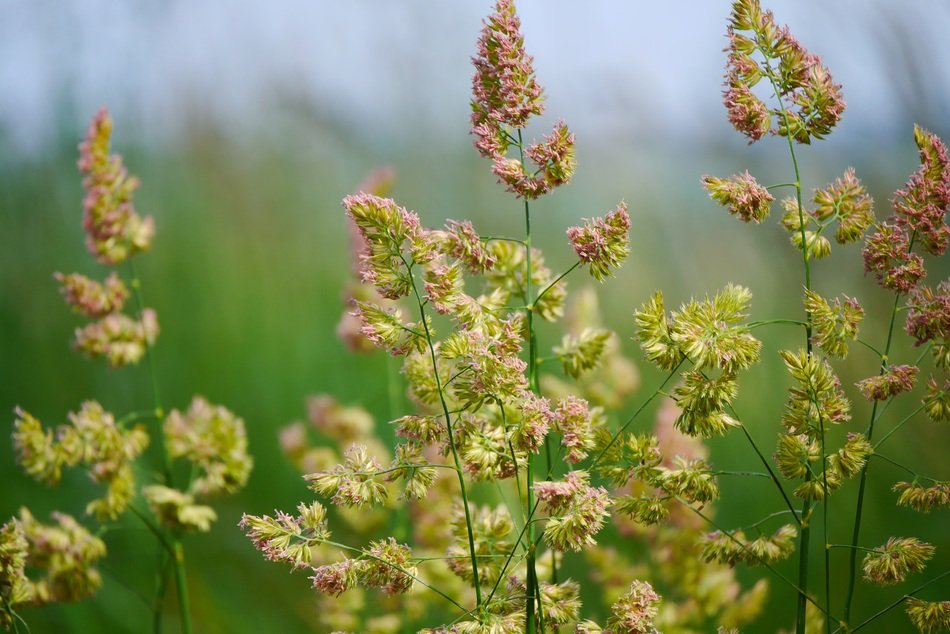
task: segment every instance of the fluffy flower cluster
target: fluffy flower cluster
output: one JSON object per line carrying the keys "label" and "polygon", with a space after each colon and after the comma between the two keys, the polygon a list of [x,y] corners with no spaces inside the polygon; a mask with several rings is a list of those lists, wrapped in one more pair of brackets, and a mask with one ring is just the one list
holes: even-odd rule
{"label": "fluffy flower cluster", "polygon": [[356,225],[364,241],[365,249],[360,255],[361,263],[360,271],[362,282],[373,285],[382,296],[388,299],[398,299],[409,294],[412,288],[411,276],[406,270],[410,258],[422,263],[433,259],[432,244],[422,229],[417,215],[397,205],[392,199],[379,197],[365,192],[343,198],[343,205],[349,217]]}
{"label": "fluffy flower cluster", "polygon": [[15,606],[29,602],[33,596],[33,587],[25,572],[29,544],[25,536],[22,524],[16,518],[12,518],[0,527],[0,628],[7,630],[12,629],[13,623],[17,616],[13,610]]}
{"label": "fluffy flower cluster", "polygon": [[723,179],[707,175],[703,177],[703,183],[711,198],[723,206],[727,207],[730,213],[745,222],[761,223],[770,214],[770,205],[774,198],[765,187],[761,186],[758,181],[746,170],[746,172]]}
{"label": "fluffy flower cluster", "polygon": [[915,234],[926,251],[937,256],[941,255],[946,251],[950,237],[950,229],[944,220],[950,205],[950,162],[946,146],[940,138],[919,126],[915,126],[914,139],[919,151],[921,164],[919,169],[913,173],[904,187],[895,193],[892,203],[898,223],[907,230]]}
{"label": "fluffy flower cluster", "polygon": [[[672,371],[689,359],[696,369],[684,373],[684,381],[673,393],[682,410],[677,420],[677,428],[691,435],[710,437],[723,434],[737,422],[726,412],[737,392],[735,379],[738,371],[749,367],[758,360],[761,343],[750,334],[748,326],[743,323],[752,294],[744,287],[729,285],[714,297],[700,301],[693,299],[668,316],[665,310],[662,293],[658,292],[635,313],[640,345],[649,359],[661,368]],[[709,375],[710,370],[719,371],[719,377]]]}
{"label": "fluffy flower cluster", "polygon": [[927,384],[926,395],[924,401],[924,410],[928,417],[935,422],[943,422],[950,421],[950,379],[945,380],[942,387],[935,378],[931,377]]}
{"label": "fluffy flower cluster", "polygon": [[313,549],[329,539],[331,535],[327,525],[326,510],[319,502],[308,505],[301,503],[298,507],[298,516],[292,516],[278,510],[274,518],[244,514],[239,525],[256,546],[269,560],[289,563],[295,569],[309,566],[314,558]]}
{"label": "fluffy flower cluster", "polygon": [[883,545],[866,555],[862,564],[865,580],[881,585],[892,585],[904,581],[908,575],[922,571],[934,554],[935,548],[931,545],[914,538],[900,538],[892,537]]}
{"label": "fluffy flower cluster", "polygon": [[138,363],[145,355],[149,347],[153,346],[159,333],[157,315],[153,309],[144,309],[138,320],[121,313],[112,313],[82,328],[78,328],[75,333],[74,347],[92,358],[103,357],[113,367],[121,367]]}
{"label": "fluffy flower cluster", "polygon": [[204,398],[195,396],[185,414],[174,409],[166,418],[163,429],[166,447],[170,458],[188,460],[198,471],[191,483],[189,492],[200,497],[234,493],[242,488],[246,483],[254,463],[247,450],[247,439],[244,421],[222,406],[211,405]]}
{"label": "fluffy flower cluster", "polygon": [[73,274],[65,275],[61,273],[54,274],[54,278],[61,284],[61,292],[66,302],[73,307],[75,311],[87,317],[97,318],[121,311],[129,294],[127,287],[118,275],[113,271],[103,284],[80,274]]}
{"label": "fluffy flower cluster", "polygon": [[151,485],[143,488],[142,493],[154,515],[158,518],[160,524],[177,531],[194,530],[207,533],[217,518],[216,512],[209,506],[197,504],[193,495],[162,485]]}
{"label": "fluffy flower cluster", "polygon": [[[471,514],[472,535],[480,582],[484,584],[494,584],[506,570],[505,559],[513,546],[510,539],[513,523],[507,510],[503,507],[478,506],[474,508]],[[464,509],[456,504],[453,508],[449,524],[451,540],[445,552],[448,557],[447,563],[450,570],[461,579],[470,583],[475,579],[468,540],[468,533]]]}
{"label": "fluffy flower cluster", "polygon": [[857,338],[859,324],[864,319],[864,311],[856,299],[844,295],[842,300],[836,298],[832,303],[812,290],[806,290],[804,298],[805,309],[811,317],[813,335],[811,341],[831,357],[844,358],[848,355],[848,342]]}
{"label": "fluffy flower cluster", "polygon": [[794,526],[786,524],[769,536],[763,535],[751,540],[746,537],[744,531],[738,530],[728,533],[717,531],[706,535],[702,541],[702,557],[707,561],[714,561],[730,565],[734,565],[741,562],[750,565],[770,564],[788,557],[794,550],[794,545],[797,532]]}
{"label": "fluffy flower cluster", "polygon": [[812,439],[818,439],[829,424],[840,424],[850,419],[850,404],[844,394],[839,380],[826,360],[813,353],[809,354],[804,350],[800,350],[796,353],[789,351],[780,351],[788,372],[797,384],[789,388],[789,398],[782,419],[783,424],[791,434],[803,434]]}
{"label": "fluffy flower cluster", "polygon": [[[18,518],[13,518],[0,528],[0,596],[3,600],[0,610],[0,626],[7,628],[17,617],[10,610],[22,604],[41,605],[58,602],[78,601],[93,594],[102,584],[102,578],[95,566],[98,560],[106,554],[106,546],[99,538],[91,534],[69,515],[53,513],[54,524],[48,525],[38,522],[27,509],[21,508]],[[43,577],[36,579],[28,578],[26,572],[27,567],[33,573],[43,569]]]}
{"label": "fluffy flower cluster", "polygon": [[620,202],[616,209],[602,218],[590,220],[582,227],[578,226],[570,227],[567,231],[568,237],[581,262],[588,265],[591,276],[600,281],[611,275],[613,269],[618,267],[630,253],[628,234],[630,226],[630,220],[625,202]]}
{"label": "fluffy flower cluster", "polygon": [[365,504],[377,504],[383,502],[388,495],[386,488],[382,481],[383,468],[376,458],[370,455],[365,446],[353,444],[346,452],[344,463],[335,465],[331,470],[307,474],[305,479],[314,491],[330,498],[334,504],[345,506],[361,506]]}
{"label": "fluffy flower cluster", "polygon": [[[841,86],[835,83],[818,56],[806,51],[785,27],[779,27],[770,11],[762,11],[759,0],[739,0],[734,3],[728,34],[729,42],[724,97],[730,123],[753,142],[770,132],[807,144],[828,134],[839,121],[846,105],[841,95]],[[778,103],[772,109],[753,90],[763,78],[770,84]]]}
{"label": "fluffy flower cluster", "polygon": [[950,165],[945,144],[934,134],[915,125],[914,138],[920,152],[921,167],[910,178],[905,187],[897,191],[892,201],[894,213],[887,221],[877,224],[873,233],[867,240],[863,251],[865,271],[873,273],[881,287],[903,293],[911,291],[926,274],[922,258],[911,249],[918,244],[933,255],[942,255],[946,250],[950,236],[950,229],[944,219],[950,204]]}
{"label": "fluffy flower cluster", "polygon": [[919,367],[908,365],[887,366],[887,370],[876,376],[864,379],[856,384],[867,399],[881,401],[889,399],[901,393],[911,391],[919,371]]}
{"label": "fluffy flower cluster", "polygon": [[607,490],[602,487],[593,487],[588,484],[589,476],[585,471],[572,471],[566,475],[564,480],[559,482],[540,482],[535,485],[535,491],[542,509],[552,514],[547,520],[544,531],[545,542],[553,549],[561,551],[568,550],[579,551],[583,548],[596,543],[594,536],[602,528],[607,515],[607,509],[611,502]]}
{"label": "fluffy flower cluster", "polygon": [[86,512],[95,516],[101,521],[115,519],[125,510],[135,494],[135,481],[132,464],[148,445],[149,438],[142,424],[130,428],[117,424],[112,414],[106,411],[95,401],[84,402],[78,412],[69,414],[69,424],[59,426],[55,432],[44,428],[39,421],[27,412],[18,409],[14,429],[13,439],[19,463],[30,476],[49,484],[59,483],[63,466],[85,465],[92,480],[108,485],[103,498],[94,500],[87,505]]}
{"label": "fluffy flower cluster", "polygon": [[911,508],[919,512],[929,513],[934,508],[945,508],[950,507],[950,482],[935,482],[928,488],[915,483],[899,482],[893,486],[893,491],[900,493],[897,504]]}
{"label": "fluffy flower cluster", "polygon": [[937,634],[943,631],[950,630],[950,601],[930,602],[908,596],[906,600],[906,613],[917,629],[923,634]]}
{"label": "fluffy flower cluster", "polygon": [[560,346],[554,348],[554,352],[560,361],[565,374],[577,379],[581,374],[598,366],[606,350],[607,344],[612,335],[611,331],[604,329],[597,329],[587,328],[576,337],[569,334],[565,335]]}
{"label": "fluffy flower cluster", "polygon": [[654,621],[657,617],[661,598],[648,582],[638,580],[631,583],[627,592],[611,605],[611,615],[604,630],[593,621],[584,621],[578,624],[575,633],[580,634],[652,634],[657,631],[654,627]]}
{"label": "fluffy flower cluster", "polygon": [[[380,295],[373,286],[359,281],[362,262],[360,257],[366,250],[366,244],[353,219],[348,217],[347,226],[350,239],[351,273],[349,282],[344,286],[343,299],[345,308],[336,329],[337,336],[351,352],[368,354],[376,350],[377,346],[361,332],[363,324],[353,311],[356,302],[366,302],[379,306],[386,306],[387,300]],[[370,173],[356,188],[355,193],[364,192],[381,197],[389,195],[395,181],[395,171],[391,168],[380,168]]]}
{"label": "fluffy flower cluster", "polygon": [[507,157],[508,148],[514,143],[521,147],[520,130],[525,127],[530,118],[543,112],[542,89],[535,79],[531,56],[526,53],[513,0],[497,0],[494,13],[486,20],[477,45],[477,56],[473,59],[474,67],[471,132],[475,137],[474,145],[481,155],[494,161],[492,171],[507,187],[509,191],[527,199],[537,198],[555,187],[569,182],[575,169],[574,136],[563,122],[559,122],[543,141],[524,148],[524,153],[537,167],[536,171],[527,170],[522,160]]}
{"label": "fluffy flower cluster", "polygon": [[874,220],[873,201],[857,177],[853,168],[848,168],[845,173],[832,184],[823,189],[816,189],[813,195],[814,209],[808,214],[820,227],[835,218],[838,222],[835,238],[839,244],[853,243],[861,239]]}
{"label": "fluffy flower cluster", "polygon": [[87,235],[87,248],[102,263],[112,265],[120,263],[136,253],[148,250],[154,235],[154,223],[151,217],[141,218],[134,209],[132,196],[139,183],[138,179],[129,175],[120,156],[109,153],[112,128],[112,121],[107,110],[102,107],[92,120],[85,141],[79,146],[80,154],[78,166],[84,176],[83,183],[85,190],[83,226]]}
{"label": "fluffy flower cluster", "polygon": [[555,426],[562,436],[562,444],[567,450],[565,460],[570,463],[575,464],[587,457],[589,451],[593,449],[596,443],[596,431],[598,427],[594,418],[601,413],[598,408],[590,409],[588,401],[572,395],[570,395],[558,401],[554,416]]}
{"label": "fluffy flower cluster", "polygon": [[915,289],[908,298],[908,314],[905,328],[906,332],[914,338],[917,346],[932,341],[944,346],[950,339],[950,280],[944,280],[934,289],[927,286],[921,286]]}
{"label": "fluffy flower cluster", "polygon": [[842,177],[824,188],[815,189],[813,196],[814,209],[800,207],[795,197],[784,198],[781,202],[784,212],[781,225],[789,232],[791,243],[798,249],[803,251],[809,259],[821,259],[831,254],[831,242],[822,232],[836,220],[838,224],[834,239],[840,244],[855,242],[863,237],[867,228],[874,222],[873,202],[863,185],[857,178],[853,168],[849,168]]}
{"label": "fluffy flower cluster", "polygon": [[701,301],[692,299],[670,315],[665,313],[662,293],[658,291],[651,300],[642,305],[635,315],[641,347],[652,362],[663,369],[672,370],[687,359],[693,362],[697,369],[716,368],[726,373],[732,373],[749,367],[758,360],[762,344],[749,333],[748,326],[742,324],[751,299],[751,291],[736,285],[729,285],[712,299],[708,297]]}

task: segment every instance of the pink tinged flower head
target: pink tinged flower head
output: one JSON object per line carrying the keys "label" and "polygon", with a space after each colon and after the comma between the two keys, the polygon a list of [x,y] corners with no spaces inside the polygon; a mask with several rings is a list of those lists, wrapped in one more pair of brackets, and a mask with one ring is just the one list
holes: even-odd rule
{"label": "pink tinged flower head", "polygon": [[917,286],[926,273],[923,260],[919,255],[911,251],[910,237],[902,225],[883,222],[876,225],[873,233],[866,239],[863,251],[864,269],[866,273],[873,273],[880,287],[902,293],[906,293]]}
{"label": "pink tinged flower head", "polygon": [[356,567],[351,559],[335,563],[321,566],[313,569],[314,574],[310,578],[315,589],[325,594],[336,597],[352,587],[356,581]]}
{"label": "pink tinged flower head", "polygon": [[892,202],[899,224],[916,233],[918,239],[927,251],[934,255],[941,255],[945,252],[950,241],[950,230],[945,221],[945,216],[950,206],[950,165],[946,145],[934,134],[915,125],[914,137],[920,153],[921,164],[919,169],[913,173],[904,187],[896,192]]}
{"label": "pink tinged flower head", "polygon": [[912,292],[907,303],[909,309],[905,328],[908,334],[914,337],[918,346],[931,341],[947,340],[950,336],[950,278],[940,283],[935,290],[925,286],[919,287]]}
{"label": "pink tinged flower head", "polygon": [[[523,37],[520,31],[520,20],[516,13],[513,0],[499,0],[496,4],[495,11],[484,23],[477,45],[477,55],[472,60],[475,67],[475,74],[473,78],[472,118],[475,128],[486,123],[494,127],[505,125],[515,128],[523,128],[530,117],[543,113],[542,88],[535,80],[532,57],[525,52]],[[485,157],[492,157],[493,153],[487,153]]]}
{"label": "pink tinged flower head", "polygon": [[434,310],[442,315],[455,312],[456,308],[464,295],[464,283],[461,265],[458,261],[450,265],[438,261],[426,268],[424,286],[426,296]]}
{"label": "pink tinged flower head", "polygon": [[543,482],[536,485],[535,490],[541,502],[551,514],[546,523],[544,533],[545,542],[554,550],[563,551],[567,550],[580,551],[585,547],[596,544],[594,537],[603,526],[608,513],[607,508],[612,504],[607,490],[602,487],[592,487],[588,484],[589,476],[585,471],[575,471],[567,474],[563,482]]}
{"label": "pink tinged flower head", "polygon": [[471,222],[466,220],[461,222],[449,220],[446,225],[446,230],[449,255],[462,261],[471,273],[481,273],[492,268],[495,263],[495,257],[486,246],[475,231]]}
{"label": "pink tinged flower head", "polygon": [[128,289],[116,273],[112,273],[102,284],[79,274],[69,274],[55,273],[54,278],[61,284],[60,291],[65,300],[69,304],[79,313],[89,317],[100,317],[121,311],[125,301],[129,295]]}
{"label": "pink tinged flower head", "polygon": [[575,153],[575,138],[563,121],[559,121],[549,135],[545,137],[543,142],[530,145],[524,152],[539,169],[542,173],[546,188],[550,189],[567,183],[571,180],[576,166]]}
{"label": "pink tinged flower head", "polygon": [[591,276],[600,281],[611,275],[613,269],[617,268],[629,254],[629,236],[630,220],[625,202],[621,201],[615,209],[604,217],[586,221],[583,227],[578,226],[570,227],[567,231],[567,235],[581,262],[588,265]]}
{"label": "pink tinged flower head", "polygon": [[659,603],[661,598],[649,583],[644,581],[633,581],[630,586],[629,591],[611,606],[612,617],[608,620],[607,631],[629,634],[651,634],[656,631],[654,627],[654,620],[658,614]]}
{"label": "pink tinged flower head", "polygon": [[[356,193],[365,192],[374,196],[383,197],[388,196],[395,181],[395,170],[390,167],[384,167],[375,170],[367,175],[355,190]],[[366,252],[367,246],[361,234],[352,217],[347,217],[347,225],[350,241],[351,262],[354,275],[360,275],[361,255]]]}
{"label": "pink tinged flower head", "polygon": [[555,413],[555,422],[562,436],[562,445],[567,448],[566,460],[571,463],[577,463],[587,457],[589,450],[593,449],[595,441],[591,412],[587,401],[575,396],[567,396],[559,401]]}
{"label": "pink tinged flower head", "polygon": [[538,452],[548,434],[549,430],[554,423],[555,415],[550,406],[550,401],[545,398],[529,393],[522,404],[521,409],[522,418],[520,426],[516,430],[513,440],[517,448],[532,453]]}
{"label": "pink tinged flower head", "polygon": [[770,214],[770,205],[774,198],[765,187],[761,186],[749,172],[745,172],[723,179],[711,176],[703,176],[703,183],[711,198],[723,206],[727,207],[730,213],[745,222],[761,223]]}
{"label": "pink tinged flower head", "polygon": [[818,221],[823,222],[833,217],[837,217],[838,225],[835,236],[836,241],[840,244],[855,242],[861,238],[874,221],[874,216],[872,208],[873,202],[863,186],[856,176],[853,168],[848,168],[843,176],[827,187],[815,191],[813,199],[816,206],[812,214]]}
{"label": "pink tinged flower head", "polygon": [[868,400],[882,401],[912,389],[919,372],[919,367],[908,365],[896,365],[888,367],[885,373],[862,380],[856,384]]}
{"label": "pink tinged flower head", "polygon": [[746,83],[737,79],[748,58],[736,56],[729,56],[723,101],[727,111],[728,119],[735,129],[749,138],[749,144],[759,140],[769,132],[772,122],[771,113],[765,103],[757,96],[753,92]]}
{"label": "pink tinged flower head", "polygon": [[[834,82],[830,73],[818,56],[808,52],[791,34],[787,27],[779,27],[770,11],[763,12],[757,0],[736,0],[728,32],[729,40],[724,95],[730,123],[753,142],[770,133],[790,137],[803,144],[825,137],[840,120],[846,105],[841,94],[841,86]],[[782,103],[770,108],[752,89],[764,79],[763,83],[774,90],[775,96]]]}
{"label": "pink tinged flower head", "polygon": [[418,215],[399,206],[391,199],[362,192],[344,198],[342,203],[348,215],[355,223],[367,247],[360,255],[361,261],[360,273],[362,282],[374,285],[381,295],[389,299],[398,299],[409,294],[411,287],[411,277],[406,270],[405,258],[411,250],[425,240]]}
{"label": "pink tinged flower head", "polygon": [[142,310],[141,322],[121,313],[109,314],[97,321],[77,330],[75,336],[74,347],[92,358],[104,357],[113,368],[138,363],[145,354],[147,347],[153,345],[159,333],[157,315],[153,309]]}
{"label": "pink tinged flower head", "polygon": [[564,480],[539,482],[534,485],[534,491],[539,502],[548,513],[562,513],[579,496],[585,493],[589,487],[589,475],[583,471],[572,471],[565,475]]}
{"label": "pink tinged flower head", "polygon": [[101,108],[90,123],[86,139],[79,147],[80,155],[78,166],[84,177],[83,186],[86,192],[83,203],[84,209],[83,227],[87,235],[86,241],[89,251],[103,264],[115,265],[120,263],[136,253],[148,250],[154,235],[154,222],[151,217],[141,218],[134,209],[132,196],[139,183],[138,179],[129,175],[119,155],[109,154],[112,121],[106,109]]}

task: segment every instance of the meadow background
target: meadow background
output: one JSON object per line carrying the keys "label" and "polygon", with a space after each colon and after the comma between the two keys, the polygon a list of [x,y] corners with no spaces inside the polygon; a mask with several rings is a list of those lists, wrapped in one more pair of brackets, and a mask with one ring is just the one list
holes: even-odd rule
{"label": "meadow background", "polygon": [[[70,334],[80,322],[58,297],[53,271],[104,274],[84,249],[76,146],[97,106],[107,103],[115,118],[114,145],[143,184],[136,198],[138,210],[154,216],[159,230],[152,251],[137,261],[147,305],[157,309],[162,330],[155,354],[166,407],[185,408],[195,393],[225,405],[245,419],[256,467],[244,492],[221,502],[213,534],[185,539],[195,621],[199,632],[314,631],[310,583],[261,558],[236,526],[242,512],[265,514],[310,498],[304,483],[277,447],[277,428],[304,417],[306,395],[329,392],[345,404],[362,403],[384,427],[388,412],[385,356],[354,357],[334,336],[349,259],[341,199],[375,167],[396,169],[395,198],[433,227],[450,218],[471,218],[481,234],[521,234],[520,204],[499,187],[467,137],[469,61],[488,2],[310,3],[145,2],[135,8],[106,2],[34,3],[0,0],[0,426],[0,518],[27,504],[42,519],[55,508],[79,514],[92,485],[78,473],[52,491],[27,479],[15,466],[9,436],[16,404],[54,425],[89,398],[118,413],[147,408],[151,398],[145,366],[115,372],[69,351]],[[579,3],[520,1],[526,44],[548,96],[543,126],[563,117],[578,137],[578,171],[571,185],[533,205],[541,245],[555,272],[574,261],[563,230],[583,217],[601,215],[623,198],[630,204],[632,256],[617,276],[598,288],[607,319],[641,369],[643,387],[630,404],[640,403],[659,379],[632,342],[634,309],[658,288],[671,305],[735,282],[753,289],[752,319],[800,316],[801,260],[775,218],[759,227],[743,226],[710,201],[699,184],[703,173],[725,176],[749,167],[763,184],[792,180],[784,140],[766,140],[750,148],[729,126],[719,97],[728,2]],[[849,103],[843,122],[828,140],[802,149],[803,181],[809,191],[854,166],[874,197],[879,219],[887,215],[890,195],[918,165],[911,135],[914,121],[950,141],[950,8],[938,2],[784,2],[766,2],[809,49],[822,54]],[[151,536],[132,524],[109,534],[104,589],[84,604],[23,611],[34,632],[148,631],[155,552]],[[950,567],[947,511],[924,516],[895,507],[890,485],[906,476],[895,468],[876,462],[871,475],[862,540],[871,546],[891,535],[913,534],[939,546],[926,577]],[[892,299],[862,275],[859,246],[851,245],[815,265],[815,286],[821,293],[856,295],[869,313],[861,337],[881,343]],[[768,354],[742,380],[737,408],[762,446],[773,448],[787,382],[777,354]],[[892,439],[883,453],[937,478],[948,478],[946,434],[921,417]],[[780,507],[767,483],[723,480],[717,517],[726,527],[746,524]],[[752,467],[754,458],[740,436],[711,441],[713,463],[722,469]],[[770,632],[792,623],[793,603],[775,580],[768,615],[748,631]],[[848,541],[855,481],[835,497],[833,542]],[[846,386],[876,371],[871,353],[858,346],[838,369]],[[861,585],[856,613],[865,615],[898,593]],[[802,345],[799,330],[759,330],[769,350]],[[870,408],[853,390],[853,430],[864,430]],[[914,395],[890,407],[883,429],[917,406]],[[897,609],[875,632],[910,627]],[[916,354],[902,335],[893,358],[908,363]],[[948,276],[950,261],[930,262],[932,284]],[[573,275],[568,289],[588,284],[587,275]],[[840,604],[846,582],[835,583],[833,603]],[[930,598],[948,598],[945,586]]]}

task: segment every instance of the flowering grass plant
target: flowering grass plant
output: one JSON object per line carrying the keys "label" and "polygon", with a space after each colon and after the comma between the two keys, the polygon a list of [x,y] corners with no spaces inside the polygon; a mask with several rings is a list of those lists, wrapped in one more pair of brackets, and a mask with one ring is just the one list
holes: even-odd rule
{"label": "flowering grass plant", "polygon": [[[83,223],[88,251],[104,266],[127,265],[127,281],[115,270],[102,283],[79,274],[54,274],[66,303],[90,322],[76,330],[73,347],[93,359],[102,358],[114,369],[147,361],[151,377],[152,407],[117,417],[95,401],[85,401],[66,423],[50,429],[24,409],[17,408],[12,437],[18,461],[27,475],[50,486],[59,483],[66,468],[83,467],[93,481],[106,487],[103,495],[87,503],[84,513],[99,526],[92,531],[67,513],[53,513],[54,524],[41,524],[25,506],[0,528],[0,624],[9,631],[30,631],[17,609],[22,606],[81,600],[93,594],[103,582],[97,563],[107,554],[107,533],[120,529],[122,516],[130,514],[154,535],[157,544],[156,585],[152,611],[154,630],[161,629],[170,574],[174,573],[182,632],[191,632],[191,625],[182,536],[188,532],[207,532],[218,515],[205,501],[241,490],[252,468],[243,421],[226,409],[196,396],[187,411],[164,411],[153,365],[154,349],[159,330],[156,311],[145,307],[133,258],[149,249],[155,233],[154,220],[137,214],[132,197],[140,182],[128,173],[120,156],[110,153],[112,121],[105,108],[96,113],[80,151],[78,166],[84,177]],[[143,454],[156,435],[162,460],[159,473],[152,473]],[[188,464],[188,477],[182,477],[175,461]],[[122,312],[129,297],[135,297],[135,310]]]}
{"label": "flowering grass plant", "polygon": [[[789,182],[762,186],[751,172],[700,179],[711,200],[745,223],[765,226],[775,208],[788,238],[788,264],[802,267],[801,311],[791,316],[752,321],[753,292],[734,282],[670,308],[661,289],[631,308],[634,318],[617,333],[603,325],[596,292],[630,256],[631,214],[624,200],[568,228],[560,248],[574,259],[564,271],[551,270],[532,230],[534,201],[569,183],[575,171],[575,134],[560,120],[542,140],[529,141],[528,126],[544,112],[544,94],[525,46],[513,0],[498,0],[481,31],[473,61],[471,132],[476,150],[511,197],[519,228],[514,235],[481,235],[468,219],[433,227],[389,196],[394,174],[379,171],[341,202],[352,233],[354,273],[337,333],[355,354],[381,349],[393,358],[388,426],[363,409],[321,394],[308,400],[307,420],[280,430],[280,445],[314,494],[291,511],[244,515],[239,526],[267,559],[306,573],[315,591],[320,632],[449,634],[724,632],[753,631],[770,592],[787,598],[785,618],[795,633],[871,631],[889,611],[903,607],[912,626],[924,633],[950,630],[949,572],[927,569],[938,545],[904,534],[871,544],[862,534],[867,483],[883,462],[907,472],[909,478],[893,483],[895,504],[921,513],[944,512],[950,503],[950,484],[888,458],[886,442],[902,428],[950,420],[950,281],[929,282],[928,265],[949,243],[950,163],[944,141],[919,126],[912,130],[921,165],[895,194],[883,220],[854,169],[810,191],[803,182],[797,150],[830,136],[846,111],[841,88],[818,56],[808,51],[755,0],[734,0],[728,24],[724,99],[728,120],[751,143],[775,141],[789,159]],[[175,569],[183,631],[190,627],[180,537],[187,531],[207,531],[216,514],[203,500],[240,489],[251,470],[242,422],[198,397],[187,411],[164,414],[154,385],[154,409],[117,420],[96,403],[87,403],[54,433],[19,409],[13,437],[23,469],[37,480],[56,482],[63,468],[84,465],[108,490],[86,510],[106,526],[128,510],[149,527],[160,544],[154,630],[160,631],[168,561]],[[158,320],[144,305],[130,257],[150,246],[154,225],[136,214],[130,200],[137,183],[108,152],[109,119],[100,112],[79,160],[87,189],[85,225],[90,251],[104,264],[130,263],[128,285],[115,272],[103,282],[56,274],[68,302],[95,322],[76,331],[76,347],[115,366],[152,360]],[[0,530],[1,624],[15,630],[23,626],[16,606],[82,598],[95,591],[105,543],[67,515],[44,527],[25,509]],[[823,284],[822,258],[860,243],[864,269],[890,297],[885,340],[879,344],[860,337],[865,307]],[[763,446],[735,405],[744,378],[766,356],[782,361],[787,380],[769,396],[786,404]],[[715,515],[723,477],[746,478],[774,508],[747,526],[725,526]],[[163,471],[144,487],[134,466],[151,438],[141,419],[161,424]],[[623,355],[622,340],[631,338],[662,377],[630,409],[626,401],[640,386],[634,362]],[[747,452],[749,471],[717,470],[705,441],[730,436]],[[863,379],[849,386],[836,368],[858,346],[875,355]],[[854,598],[865,584],[898,587],[877,613],[858,613]],[[790,326],[798,332],[775,350],[763,345],[757,331]],[[902,327],[920,353],[904,360],[893,353]],[[919,406],[895,421],[891,403],[917,399]],[[170,467],[177,458],[192,463],[191,476],[181,479]],[[856,399],[869,401],[870,415],[858,421]],[[136,315],[121,312],[128,296],[136,297]],[[852,537],[847,543],[830,543],[842,526]],[[748,566],[762,572],[756,579],[736,572]]]}

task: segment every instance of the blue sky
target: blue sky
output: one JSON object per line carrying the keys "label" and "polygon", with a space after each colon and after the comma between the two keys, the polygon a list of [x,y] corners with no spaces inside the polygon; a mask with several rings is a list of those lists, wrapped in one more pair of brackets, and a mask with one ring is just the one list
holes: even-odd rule
{"label": "blue sky", "polygon": [[[151,142],[177,138],[188,118],[212,119],[235,135],[267,128],[289,103],[302,105],[332,123],[382,141],[404,141],[409,137],[454,138],[467,128],[469,63],[482,18],[492,9],[490,1],[382,0],[283,0],[270,2],[239,0],[144,0],[132,3],[109,0],[0,0],[0,133],[18,151],[36,151],[53,137],[58,123],[78,128],[100,104],[107,103],[119,120]],[[719,135],[727,130],[719,97],[728,2],[723,0],[613,1],[521,0],[518,4],[528,49],[535,57],[538,76],[547,91],[549,110],[595,138]],[[822,55],[849,102],[844,134],[888,134],[914,120],[938,129],[950,125],[950,3],[932,0],[835,0],[779,0],[765,2],[808,48]]]}

